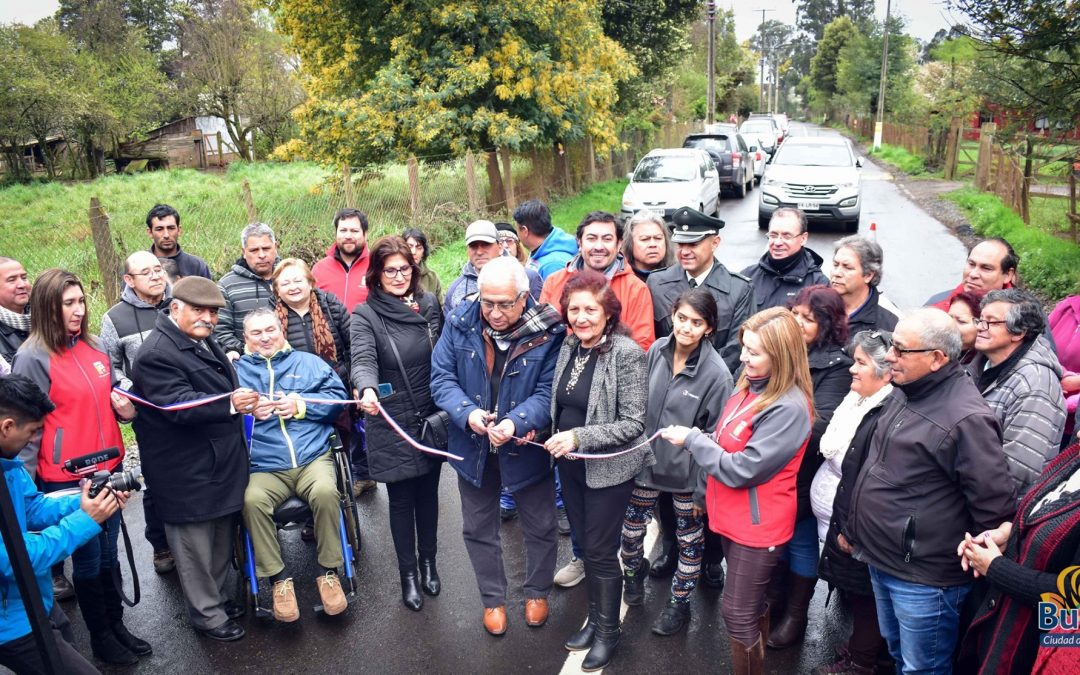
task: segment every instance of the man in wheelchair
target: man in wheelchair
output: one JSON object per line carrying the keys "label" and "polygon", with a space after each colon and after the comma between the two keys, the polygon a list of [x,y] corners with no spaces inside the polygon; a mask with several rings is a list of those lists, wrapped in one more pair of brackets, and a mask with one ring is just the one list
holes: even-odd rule
{"label": "man in wheelchair", "polygon": [[255,419],[250,444],[251,475],[244,497],[243,517],[252,541],[257,576],[271,579],[274,619],[290,623],[300,616],[292,578],[288,576],[282,558],[273,515],[276,508],[294,494],[307,503],[314,515],[318,560],[323,572],[315,579],[326,615],[342,613],[348,605],[337,571],[344,563],[339,525],[341,513],[335,468],[328,442],[343,405],[305,404],[301,397],[343,400],[348,398],[341,380],[331,367],[317,355],[290,349],[277,314],[263,307],[250,312],[244,320],[245,353],[235,364],[240,385],[262,393],[253,414]]}

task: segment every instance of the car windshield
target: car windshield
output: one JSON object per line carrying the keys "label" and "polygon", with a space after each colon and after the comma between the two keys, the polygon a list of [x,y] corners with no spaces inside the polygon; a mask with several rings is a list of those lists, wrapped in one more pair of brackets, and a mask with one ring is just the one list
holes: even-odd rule
{"label": "car windshield", "polygon": [[713,153],[722,153],[727,152],[728,148],[727,143],[727,136],[719,136],[715,137],[709,137],[687,138],[684,144],[684,147],[700,149]]}
{"label": "car windshield", "polygon": [[696,158],[687,156],[672,156],[658,155],[645,157],[638,165],[633,178],[634,182],[679,182],[692,180],[696,177],[699,164]]}
{"label": "car windshield", "polygon": [[750,121],[744,123],[740,129],[743,134],[772,134],[774,130],[772,123],[767,121],[758,122]]}
{"label": "car windshield", "polygon": [[852,166],[851,156],[846,147],[832,144],[814,144],[810,143],[794,144],[789,143],[782,146],[773,163],[782,165],[807,166],[846,167]]}

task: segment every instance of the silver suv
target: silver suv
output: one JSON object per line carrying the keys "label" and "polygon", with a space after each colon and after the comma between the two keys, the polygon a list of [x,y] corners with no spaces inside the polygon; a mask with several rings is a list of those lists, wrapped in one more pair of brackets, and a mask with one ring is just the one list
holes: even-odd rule
{"label": "silver suv", "polygon": [[767,229],[772,213],[780,207],[796,207],[803,211],[810,221],[833,221],[841,223],[848,232],[857,232],[861,208],[861,178],[858,170],[862,165],[861,159],[857,158],[848,140],[840,137],[800,136],[789,138],[780,146],[768,165],[760,183],[759,204],[759,229]]}

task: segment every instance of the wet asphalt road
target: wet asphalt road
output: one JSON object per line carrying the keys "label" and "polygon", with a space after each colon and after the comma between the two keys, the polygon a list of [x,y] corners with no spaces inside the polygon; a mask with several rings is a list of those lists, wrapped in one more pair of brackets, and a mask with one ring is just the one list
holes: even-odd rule
{"label": "wet asphalt road", "polygon": [[[585,613],[585,588],[555,589],[551,597],[551,618],[543,628],[527,628],[523,618],[523,547],[517,521],[503,525],[505,560],[509,581],[509,631],[500,639],[483,632],[478,592],[463,544],[456,476],[448,466],[442,469],[439,567],[444,589],[440,598],[427,598],[422,612],[414,613],[402,605],[394,555],[387,523],[387,498],[384,486],[360,499],[361,524],[364,535],[356,601],[343,616],[317,616],[311,608],[317,600],[314,545],[302,542],[297,531],[282,533],[284,560],[295,579],[301,607],[301,621],[281,625],[249,615],[240,620],[248,632],[243,640],[222,645],[197,635],[188,626],[176,575],[157,576],[152,569],[150,547],[142,536],[141,495],[133,498],[127,512],[142,588],[142,602],[126,614],[130,630],[153,643],[154,653],[133,667],[104,672],[147,673],[317,672],[338,673],[546,673],[575,672],[561,643],[582,624]],[[885,253],[884,292],[904,310],[921,305],[930,294],[957,284],[964,259],[963,246],[941,225],[904,197],[885,172],[868,162],[863,169],[864,203],[860,233],[875,221]],[[693,620],[685,633],[669,638],[654,637],[648,629],[668,598],[668,581],[649,580],[645,607],[631,609],[624,620],[622,643],[608,673],[696,672],[727,673],[730,661],[720,613],[720,593],[701,586],[693,596]],[[803,673],[831,659],[833,646],[847,635],[851,621],[835,598],[825,607],[826,588],[820,583],[811,608],[808,636],[802,645],[780,652],[769,650],[765,668],[774,673]],[[765,235],[757,229],[757,188],[742,200],[727,198],[721,204],[721,216],[727,223],[719,256],[730,269],[740,270],[757,259],[765,249]],[[841,229],[813,228],[809,246],[829,261]],[[73,621],[79,650],[89,655],[89,637],[75,604],[62,604]],[[837,132],[793,123],[794,134],[833,134]],[[569,538],[560,539],[560,566],[570,559]],[[244,597],[237,577],[236,598]],[[263,602],[270,602],[264,587]]]}

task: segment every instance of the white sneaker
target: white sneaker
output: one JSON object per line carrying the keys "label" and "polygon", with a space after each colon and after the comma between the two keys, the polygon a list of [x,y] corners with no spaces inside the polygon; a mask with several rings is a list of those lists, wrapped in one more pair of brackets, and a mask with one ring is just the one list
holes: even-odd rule
{"label": "white sneaker", "polygon": [[558,571],[554,577],[554,583],[561,587],[567,588],[572,587],[580,583],[585,577],[585,568],[583,560],[573,557],[569,563]]}

